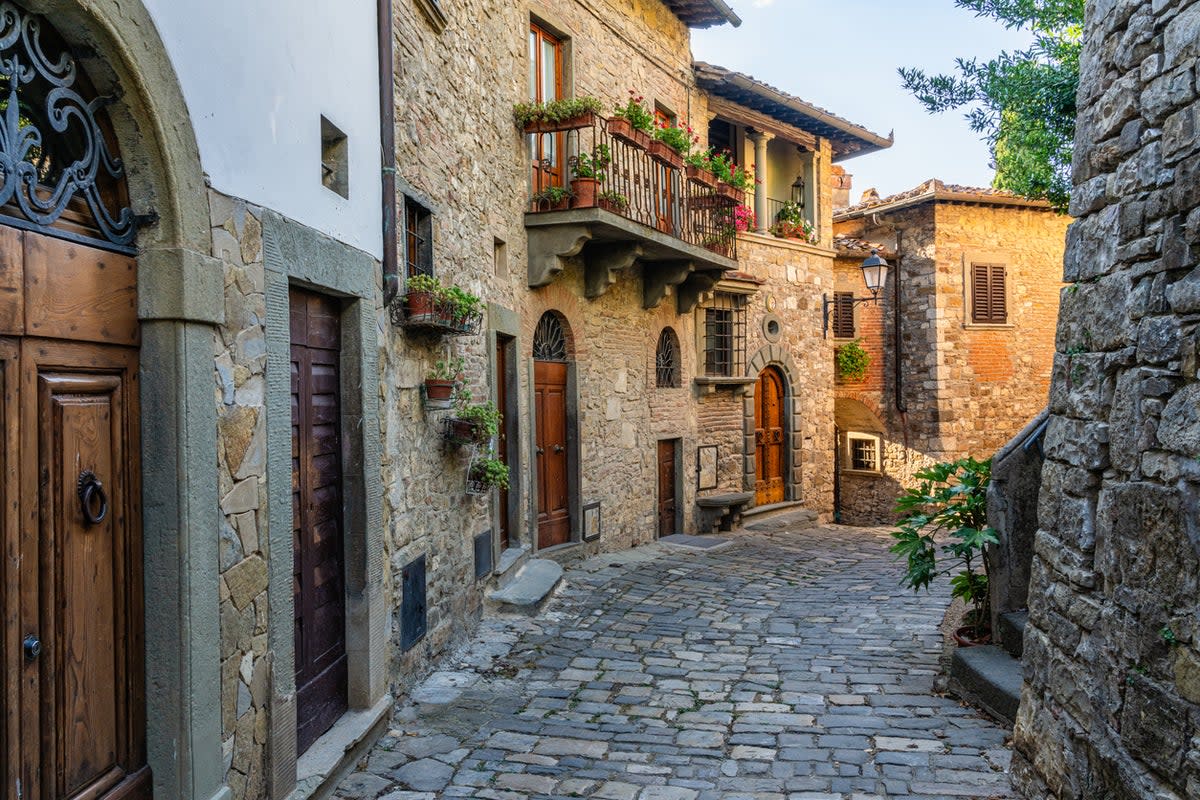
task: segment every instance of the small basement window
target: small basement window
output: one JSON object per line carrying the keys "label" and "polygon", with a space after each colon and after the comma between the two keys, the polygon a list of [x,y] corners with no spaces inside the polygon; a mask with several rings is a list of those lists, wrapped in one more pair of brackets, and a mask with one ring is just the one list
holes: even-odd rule
{"label": "small basement window", "polygon": [[321,115],[321,179],[324,186],[344,198],[349,198],[348,173],[348,140],[346,135],[325,117]]}
{"label": "small basement window", "polygon": [[848,470],[881,473],[881,441],[879,436],[866,433],[851,432],[847,434],[846,445],[846,462]]}

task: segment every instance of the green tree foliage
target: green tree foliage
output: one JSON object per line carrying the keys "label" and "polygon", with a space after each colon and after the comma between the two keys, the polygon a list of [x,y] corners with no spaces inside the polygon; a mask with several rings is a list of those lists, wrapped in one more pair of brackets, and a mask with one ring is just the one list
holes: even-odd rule
{"label": "green tree foliage", "polygon": [[1011,29],[1028,29],[1034,34],[1033,44],[1026,50],[1002,53],[990,60],[956,58],[956,74],[928,75],[915,67],[898,69],[905,87],[932,113],[964,108],[971,128],[982,134],[991,149],[996,176],[994,186],[1033,198],[1049,200],[1059,211],[1065,211],[1070,199],[1071,171],[1084,8],[1084,0],[955,0],[956,6],[975,12],[977,16],[995,19]]}

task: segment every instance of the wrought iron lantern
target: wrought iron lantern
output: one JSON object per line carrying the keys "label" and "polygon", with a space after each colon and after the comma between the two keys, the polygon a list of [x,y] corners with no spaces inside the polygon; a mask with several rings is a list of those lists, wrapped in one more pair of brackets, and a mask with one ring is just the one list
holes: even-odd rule
{"label": "wrought iron lantern", "polygon": [[[872,293],[869,297],[853,297],[848,300],[851,308],[861,303],[878,303],[879,294],[885,285],[890,266],[885,259],[879,254],[877,249],[872,249],[870,256],[862,262],[861,267],[866,288]],[[829,330],[831,311],[836,301],[827,294],[823,294],[823,336],[827,338]]]}

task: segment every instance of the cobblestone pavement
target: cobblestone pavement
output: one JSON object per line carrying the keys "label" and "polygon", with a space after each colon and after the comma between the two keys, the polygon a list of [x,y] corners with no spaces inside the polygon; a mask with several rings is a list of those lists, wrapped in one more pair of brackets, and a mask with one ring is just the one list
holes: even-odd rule
{"label": "cobblestone pavement", "polygon": [[389,800],[595,798],[599,800],[844,800],[1010,797],[1005,729],[933,690],[942,643],[938,629],[949,600],[946,593],[916,596],[898,585],[899,572],[882,531],[835,527],[769,536],[737,533],[731,547],[705,553],[661,544],[598,557],[570,570],[555,604],[537,620],[486,620],[471,647],[416,690],[372,753],[338,788],[338,797]]}

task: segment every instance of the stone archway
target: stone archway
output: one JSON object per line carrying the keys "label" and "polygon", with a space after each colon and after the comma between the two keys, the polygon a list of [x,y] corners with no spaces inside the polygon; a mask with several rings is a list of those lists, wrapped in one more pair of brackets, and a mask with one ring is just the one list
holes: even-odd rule
{"label": "stone archway", "polygon": [[213,326],[224,320],[223,267],[212,255],[207,195],[195,134],[171,60],[146,7],[138,0],[26,0],[21,7],[44,16],[80,55],[81,65],[100,94],[117,98],[107,109],[125,162],[131,204],[138,217],[138,315],[141,326],[141,418],[148,435],[142,437],[142,488],[145,594],[155,599],[145,621],[147,739],[155,796],[196,800],[229,797],[223,782],[220,721],[218,584],[216,419],[209,370],[197,371],[196,364],[211,364]]}
{"label": "stone archway", "polygon": [[[769,367],[774,367],[783,378],[785,411],[784,415],[786,443],[784,450],[784,501],[795,501],[801,499],[800,475],[801,471],[800,433],[802,421],[795,402],[795,389],[799,373],[788,351],[780,345],[772,344],[762,348],[752,355],[747,364],[745,376],[756,379]],[[756,422],[756,405],[755,384],[747,386],[743,399],[745,458],[743,485],[746,491],[754,491],[757,481],[755,428]]]}

